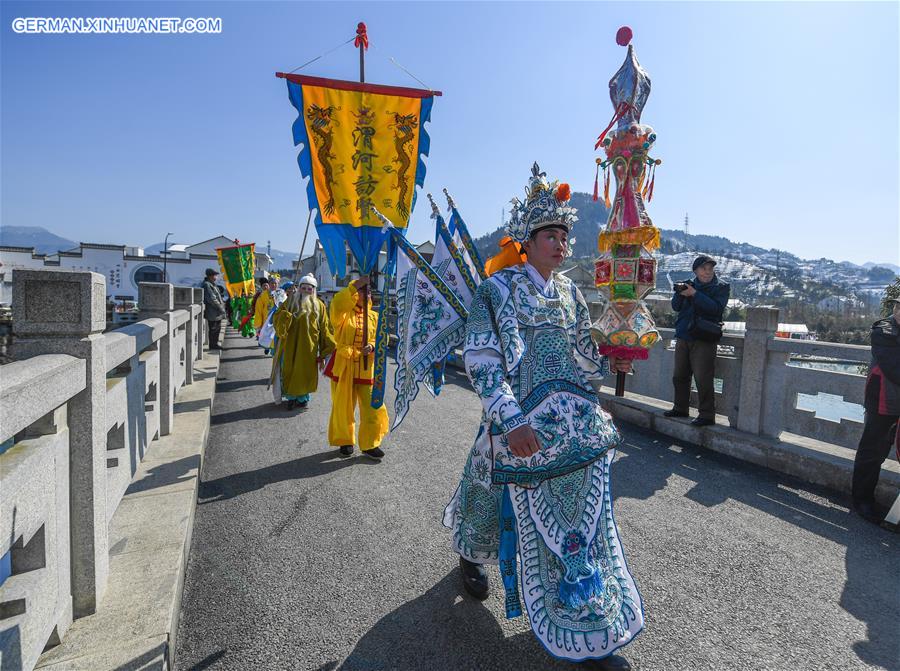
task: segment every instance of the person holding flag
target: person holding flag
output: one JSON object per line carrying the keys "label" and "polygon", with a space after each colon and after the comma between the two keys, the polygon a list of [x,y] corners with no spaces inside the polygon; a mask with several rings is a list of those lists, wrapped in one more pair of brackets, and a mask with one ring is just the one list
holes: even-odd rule
{"label": "person holding flag", "polygon": [[380,445],[389,428],[388,410],[382,405],[377,409],[372,407],[372,389],[374,378],[374,352],[378,315],[372,308],[367,289],[369,281],[367,275],[355,280],[333,297],[330,308],[330,317],[334,332],[335,349],[326,366],[325,373],[331,380],[332,406],[329,424],[329,443],[339,448],[341,456],[348,457],[353,454],[356,437],[355,413],[358,405],[360,415],[358,444],[363,454],[379,461],[386,455]]}

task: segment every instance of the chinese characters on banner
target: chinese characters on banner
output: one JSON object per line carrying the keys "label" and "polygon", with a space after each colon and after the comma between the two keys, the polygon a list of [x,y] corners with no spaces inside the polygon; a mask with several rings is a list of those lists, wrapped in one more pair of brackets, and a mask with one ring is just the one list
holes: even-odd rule
{"label": "chinese characters on banner", "polygon": [[299,113],[292,129],[295,145],[302,145],[298,160],[302,175],[310,178],[307,188],[309,207],[316,210],[316,228],[333,274],[346,276],[345,242],[364,274],[373,270],[386,236],[381,229],[382,225],[372,212],[373,206],[389,217],[397,229],[405,229],[415,203],[416,186],[424,183],[425,167],[421,157],[428,154],[429,138],[422,125],[429,121],[433,97],[440,92],[324,79],[304,76],[278,74],[287,80],[290,100]]}

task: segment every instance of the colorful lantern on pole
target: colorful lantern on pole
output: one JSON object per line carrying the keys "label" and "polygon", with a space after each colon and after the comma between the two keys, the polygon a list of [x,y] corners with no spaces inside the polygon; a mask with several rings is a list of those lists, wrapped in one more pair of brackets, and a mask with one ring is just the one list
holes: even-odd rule
{"label": "colorful lantern on pole", "polygon": [[[631,29],[624,27],[617,32],[617,43],[628,48],[624,63],[609,82],[610,96],[614,109],[613,117],[594,147],[604,149],[606,159],[598,158],[593,199],[599,199],[599,172],[604,172],[604,200],[609,213],[608,220],[598,239],[599,257],[595,264],[595,283],[609,298],[600,317],[591,328],[601,353],[623,359],[647,359],[649,348],[659,340],[659,334],[648,308],[641,299],[655,288],[657,264],[652,252],[660,245],[660,235],[646,211],[644,201],[652,199],[656,168],[662,161],[650,157],[649,152],[657,137],[651,127],[641,123],[641,114],[650,92],[650,78],[637,61],[631,40]],[[619,373],[616,395],[624,394],[624,374]],[[609,196],[610,176],[615,179],[615,192],[611,202]]]}

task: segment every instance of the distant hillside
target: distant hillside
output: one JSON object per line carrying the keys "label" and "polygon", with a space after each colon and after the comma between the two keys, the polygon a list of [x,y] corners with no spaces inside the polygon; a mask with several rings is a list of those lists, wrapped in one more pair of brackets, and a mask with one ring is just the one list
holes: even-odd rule
{"label": "distant hillside", "polygon": [[[862,266],[847,262],[836,262],[828,259],[806,260],[783,250],[762,248],[751,244],[735,242],[722,236],[700,235],[685,235],[684,231],[661,229],[661,246],[657,254],[659,265],[657,286],[668,291],[668,275],[677,280],[691,276],[691,263],[698,254],[706,252],[718,260],[717,272],[723,278],[732,282],[732,297],[752,299],[758,297],[795,299],[812,302],[835,296],[848,296],[870,303],[879,296],[900,270],[897,265],[868,263]],[[608,211],[587,193],[573,193],[571,202],[578,210],[573,256],[584,268],[590,268],[597,254],[596,241],[600,229],[606,222]],[[499,241],[505,234],[501,228],[476,240],[476,245],[485,259],[496,253]]]}
{"label": "distant hillside", "polygon": [[41,227],[21,226],[1,226],[0,231],[0,246],[34,247],[37,253],[50,254],[71,249],[77,247],[78,243],[58,236]]}

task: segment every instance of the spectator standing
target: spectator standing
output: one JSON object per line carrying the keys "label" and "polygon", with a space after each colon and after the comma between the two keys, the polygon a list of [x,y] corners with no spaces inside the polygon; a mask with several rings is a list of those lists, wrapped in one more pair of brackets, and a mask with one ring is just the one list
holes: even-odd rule
{"label": "spectator standing", "polygon": [[226,315],[225,304],[216,284],[219,275],[218,271],[212,268],[208,268],[205,273],[205,278],[202,284],[204,305],[204,317],[208,323],[209,345],[209,350],[221,350],[219,343],[221,324]]}
{"label": "spectator standing", "polygon": [[674,407],[663,414],[668,417],[688,417],[692,376],[698,391],[698,416],[691,423],[697,427],[715,424],[714,371],[718,340],[721,336],[721,328],[716,329],[716,325],[720,324],[730,296],[730,285],[720,281],[715,272],[716,260],[706,255],[699,255],[692,264],[695,279],[675,285],[671,305],[678,314],[675,328],[676,343],[673,379],[674,391]]}
{"label": "spectator standing", "polygon": [[882,465],[890,452],[891,444],[891,430],[900,418],[900,298],[890,298],[887,303],[891,310],[891,315],[874,323],[871,332],[871,347],[872,361],[865,389],[865,419],[863,433],[858,446],[854,466],[852,486],[853,509],[866,520],[878,524],[883,520],[886,512],[875,502],[875,493]]}

